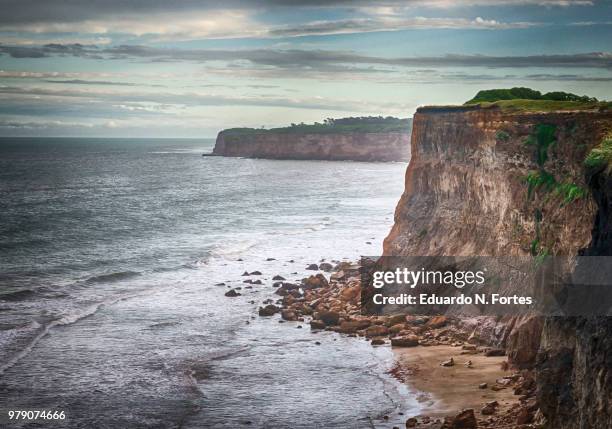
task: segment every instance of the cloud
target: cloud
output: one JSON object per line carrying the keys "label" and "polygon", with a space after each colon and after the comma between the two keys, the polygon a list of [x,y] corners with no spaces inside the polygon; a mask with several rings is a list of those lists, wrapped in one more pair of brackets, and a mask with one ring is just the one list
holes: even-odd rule
{"label": "cloud", "polygon": [[231,50],[156,48],[138,45],[123,45],[104,48],[80,45],[62,45],[52,44],[39,47],[6,46],[0,45],[0,54],[6,54],[16,58],[37,58],[57,56],[72,56],[77,57],[173,62],[185,61],[203,63],[225,62],[223,69],[232,72],[257,65],[265,71],[267,66],[270,71],[286,70],[325,71],[383,72],[381,69],[369,69],[364,66],[409,67],[470,67],[515,68],[542,67],[547,68],[589,68],[612,69],[612,53],[608,52],[544,55],[514,56],[465,55],[453,54],[438,56],[386,57],[362,55],[351,51],[276,49]]}

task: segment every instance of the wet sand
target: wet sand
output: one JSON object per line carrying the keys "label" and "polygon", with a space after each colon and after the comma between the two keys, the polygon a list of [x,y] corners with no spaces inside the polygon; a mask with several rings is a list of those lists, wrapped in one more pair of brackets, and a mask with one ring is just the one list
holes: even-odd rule
{"label": "wet sand", "polygon": [[[518,397],[513,394],[513,388],[505,388],[495,392],[490,388],[496,384],[496,379],[509,375],[512,371],[503,371],[500,366],[506,357],[486,357],[482,354],[461,354],[463,348],[450,346],[433,346],[425,347],[420,346],[412,348],[393,348],[398,365],[393,374],[417,392],[417,398],[423,407],[422,415],[433,417],[440,417],[453,414],[465,408],[473,408],[478,416],[485,403],[492,401],[498,401],[500,405],[500,410],[508,409],[511,405],[518,402]],[[451,367],[444,367],[439,364],[453,357],[455,365]],[[472,360],[472,367],[468,368],[464,365],[468,360]],[[484,389],[479,388],[480,383],[487,383],[488,387]]]}

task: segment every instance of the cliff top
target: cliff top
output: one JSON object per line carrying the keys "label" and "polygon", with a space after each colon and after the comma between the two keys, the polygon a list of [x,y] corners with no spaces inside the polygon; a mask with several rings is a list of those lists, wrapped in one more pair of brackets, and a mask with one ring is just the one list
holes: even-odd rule
{"label": "cliff top", "polygon": [[243,135],[254,134],[275,133],[318,134],[355,133],[405,132],[409,132],[411,125],[412,118],[378,117],[373,117],[353,117],[336,119],[330,118],[325,119],[323,123],[316,122],[313,124],[290,124],[292,126],[267,129],[245,128],[232,128],[221,131],[225,134],[238,134]]}
{"label": "cliff top", "polygon": [[579,111],[599,111],[612,110],[612,102],[600,101],[593,97],[578,95],[561,91],[557,91],[545,93],[525,87],[515,87],[507,89],[499,89],[481,90],[470,100],[460,106],[425,106],[418,109],[419,112],[440,112],[467,111],[483,109],[498,109],[508,112],[515,112],[519,113],[530,112]]}

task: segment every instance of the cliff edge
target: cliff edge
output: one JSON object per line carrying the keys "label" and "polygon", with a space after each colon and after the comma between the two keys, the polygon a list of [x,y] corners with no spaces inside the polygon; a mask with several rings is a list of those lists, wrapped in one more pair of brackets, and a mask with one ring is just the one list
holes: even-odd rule
{"label": "cliff edge", "polygon": [[[609,138],[612,127],[612,111],[605,109],[534,111],[504,109],[499,106],[471,106],[421,107],[414,116],[410,160],[405,179],[405,190],[396,208],[394,225],[384,244],[384,255],[455,256],[486,255],[490,256],[531,255],[535,258],[551,255],[612,255],[612,183],[610,179]],[[511,363],[518,367],[536,367],[540,408],[552,428],[612,428],[612,319],[608,317],[578,318],[547,318],[523,316],[471,321],[474,336],[484,342],[505,347]]]}

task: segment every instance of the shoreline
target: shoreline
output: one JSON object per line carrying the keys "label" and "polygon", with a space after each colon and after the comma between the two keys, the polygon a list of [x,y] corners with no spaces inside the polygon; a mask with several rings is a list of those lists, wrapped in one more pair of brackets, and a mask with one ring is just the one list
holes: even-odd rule
{"label": "shoreline", "polygon": [[335,267],[328,263],[318,265],[313,263],[308,269],[314,273],[294,284],[282,278],[273,279],[274,293],[279,299],[265,299],[257,312],[261,318],[280,314],[280,321],[309,324],[312,332],[329,331],[349,337],[365,337],[373,347],[390,347],[394,358],[394,365],[389,374],[413,392],[417,401],[422,407],[420,414],[411,416],[399,411],[397,416],[385,416],[385,420],[392,422],[402,419],[407,427],[420,427],[436,429],[460,427],[470,428],[483,427],[534,428],[535,398],[535,385],[531,371],[518,371],[510,368],[503,350],[468,342],[468,335],[455,320],[444,316],[431,317],[403,315],[383,316],[363,316],[360,309],[361,290],[358,265],[335,261]]}

